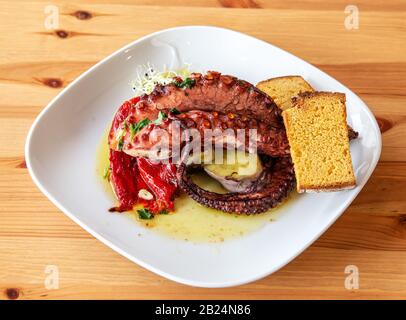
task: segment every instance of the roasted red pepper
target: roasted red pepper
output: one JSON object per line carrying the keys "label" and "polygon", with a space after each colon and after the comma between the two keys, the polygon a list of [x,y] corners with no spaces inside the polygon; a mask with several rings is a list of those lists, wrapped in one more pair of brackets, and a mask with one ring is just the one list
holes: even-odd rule
{"label": "roasted red pepper", "polygon": [[145,183],[140,177],[137,164],[137,159],[128,155],[123,152],[121,152],[110,150],[110,180],[114,189],[116,196],[119,201],[119,206],[110,209],[110,211],[116,211],[120,212],[130,210],[132,209],[134,205],[138,203],[138,194],[140,189],[147,188]]}
{"label": "roasted red pepper", "polygon": [[174,202],[174,198],[177,190],[176,171],[176,165],[169,163],[153,163],[152,161],[145,158],[139,157],[137,161],[139,172],[143,180],[152,192],[156,200],[156,207],[153,211],[173,210]]}
{"label": "roasted red pepper", "polygon": [[[117,151],[110,149],[110,180],[120,205],[109,210],[119,212],[131,210],[135,204],[141,204],[153,213],[159,213],[165,211],[171,211],[174,207],[174,198],[178,189],[176,178],[176,165],[169,163],[154,163],[146,158],[130,156],[123,152]],[[139,101],[139,96],[124,103],[118,110],[112,123],[109,139],[111,139],[120,124],[128,117],[131,107]],[[149,200],[140,198],[139,193],[143,188],[154,196]]]}
{"label": "roasted red pepper", "polygon": [[[119,201],[119,206],[109,209],[113,211],[121,212],[131,210],[135,204],[141,204],[153,213],[159,213],[164,210],[169,211],[173,210],[174,206],[174,199],[177,191],[176,172],[176,165],[161,163],[156,164],[145,158],[138,158],[132,157],[122,152],[110,150],[110,179],[114,188],[115,193]],[[149,200],[143,199],[139,197],[139,191],[143,189],[153,194],[153,199]]]}

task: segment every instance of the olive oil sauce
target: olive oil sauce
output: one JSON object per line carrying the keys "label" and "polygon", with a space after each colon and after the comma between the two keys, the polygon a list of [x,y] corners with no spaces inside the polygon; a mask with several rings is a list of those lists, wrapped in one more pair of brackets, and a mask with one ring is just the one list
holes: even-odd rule
{"label": "olive oil sauce", "polygon": [[[132,220],[153,231],[172,238],[188,241],[197,242],[222,242],[229,239],[240,237],[259,229],[267,223],[270,223],[275,220],[280,212],[280,206],[262,214],[252,215],[243,215],[225,213],[220,211],[202,206],[183,193],[175,200],[175,211],[165,215],[156,215],[153,219],[145,220],[139,218],[135,208],[133,211],[120,214],[127,214]],[[112,207],[116,200],[111,186],[108,179],[109,155],[109,150],[107,140],[108,131],[106,131],[97,152],[96,167],[96,173],[105,189],[112,199]],[[204,189],[215,192],[224,193],[225,189],[215,180],[203,173],[198,173],[193,176],[194,182]],[[286,199],[282,205],[286,205]],[[107,213],[109,208],[105,208]]]}

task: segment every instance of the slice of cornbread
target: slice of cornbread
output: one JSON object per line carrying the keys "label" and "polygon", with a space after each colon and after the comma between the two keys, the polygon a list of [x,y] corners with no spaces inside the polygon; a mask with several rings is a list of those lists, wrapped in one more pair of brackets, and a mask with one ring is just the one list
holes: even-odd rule
{"label": "slice of cornbread", "polygon": [[356,184],[350,152],[346,116],[345,95],[341,93],[318,92],[303,93],[292,99],[293,107],[282,112],[290,146],[297,182],[297,192],[309,192],[334,191],[353,188]]}
{"label": "slice of cornbread", "polygon": [[293,106],[292,105],[291,98],[301,93],[306,92],[312,92],[315,90],[300,76],[285,76],[281,77],[277,77],[262,81],[257,84],[257,88],[269,95],[275,102],[280,109],[285,110]]}
{"label": "slice of cornbread", "polygon": [[[309,83],[304,80],[301,76],[284,76],[282,77],[277,77],[262,81],[257,84],[257,88],[272,97],[275,102],[280,109],[285,110],[289,109],[293,106],[292,99],[302,93],[307,92],[314,92],[314,90]],[[348,136],[350,140],[356,139],[358,136],[358,132],[354,131],[349,125],[348,127]]]}

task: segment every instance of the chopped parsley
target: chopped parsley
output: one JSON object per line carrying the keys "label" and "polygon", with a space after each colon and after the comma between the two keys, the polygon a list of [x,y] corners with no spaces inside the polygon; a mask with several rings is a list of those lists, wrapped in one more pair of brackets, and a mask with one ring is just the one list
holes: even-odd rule
{"label": "chopped parsley", "polygon": [[104,179],[108,179],[110,175],[110,172],[109,167],[105,167],[104,169],[103,176]]}
{"label": "chopped parsley", "polygon": [[130,124],[129,126],[131,134],[131,140],[135,135],[136,133],[135,124],[131,123]]}
{"label": "chopped parsley", "polygon": [[168,210],[164,209],[160,211],[159,214],[163,215],[167,215],[169,213]]}
{"label": "chopped parsley", "polygon": [[186,79],[181,82],[175,81],[174,83],[176,87],[181,88],[186,88],[190,89],[195,85],[196,81],[194,79],[187,77]]}
{"label": "chopped parsley", "polygon": [[124,141],[124,136],[126,132],[127,128],[127,123],[125,120],[123,123],[123,128],[119,134],[117,138],[118,142],[118,149],[121,151],[123,149]]}
{"label": "chopped parsley", "polygon": [[167,116],[164,112],[160,111],[159,111],[157,119],[152,122],[157,125],[158,125],[162,123],[162,122]]}
{"label": "chopped parsley", "polygon": [[147,118],[146,118],[142,120],[136,123],[137,124],[132,123],[130,124],[131,138],[132,138],[142,129],[148,125],[151,121]]}
{"label": "chopped parsley", "polygon": [[172,108],[170,111],[170,113],[174,115],[178,115],[182,113],[177,109],[176,108]]}
{"label": "chopped parsley", "polygon": [[138,132],[145,127],[151,122],[148,118],[146,118],[138,122],[135,126],[135,131]]}
{"label": "chopped parsley", "polygon": [[123,136],[121,136],[118,143],[118,149],[121,151],[122,150],[124,145],[124,141]]}
{"label": "chopped parsley", "polygon": [[147,118],[145,118],[136,123],[137,124],[131,123],[130,122],[129,127],[131,134],[131,139],[133,139],[136,134],[149,124],[151,123],[156,124],[161,124],[163,120],[167,117],[167,115],[161,111],[160,111],[156,120],[152,121]]}
{"label": "chopped parsley", "polygon": [[134,137],[137,132],[136,128],[135,127],[135,123],[130,123],[130,129],[131,135],[131,139],[134,138]]}
{"label": "chopped parsley", "polygon": [[145,220],[152,219],[154,218],[153,214],[147,209],[144,208],[137,210],[137,212],[139,216],[139,218]]}

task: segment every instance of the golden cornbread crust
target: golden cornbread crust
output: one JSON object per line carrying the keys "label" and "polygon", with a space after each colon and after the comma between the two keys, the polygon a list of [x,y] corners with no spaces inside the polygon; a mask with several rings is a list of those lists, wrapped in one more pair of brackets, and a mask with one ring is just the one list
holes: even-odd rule
{"label": "golden cornbread crust", "polygon": [[342,104],[344,104],[344,112],[346,112],[345,104],[346,102],[346,97],[344,93],[334,92],[315,91],[311,92],[307,91],[309,92],[305,92],[299,93],[291,98],[293,106],[296,107],[300,107],[300,105],[303,105],[306,99],[307,98],[318,97],[322,97],[322,96],[326,97],[330,97],[335,99],[339,99]]}
{"label": "golden cornbread crust", "polygon": [[329,92],[305,92],[292,99],[293,107],[282,113],[291,150],[291,154],[294,165],[298,192],[312,192],[335,191],[352,188],[356,185],[349,145],[346,117],[345,94]]}
{"label": "golden cornbread crust", "polygon": [[285,76],[277,77],[262,81],[257,84],[256,87],[271,97],[279,108],[283,110],[286,110],[292,107],[292,103],[291,99],[292,97],[304,92],[313,92],[314,90],[309,83],[304,80],[302,76],[296,75],[292,75],[290,76]]}

